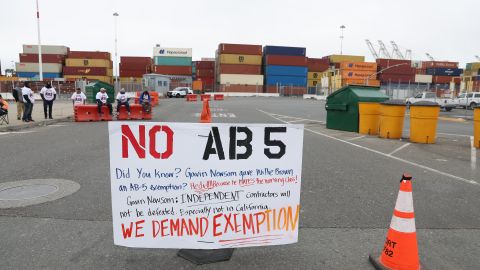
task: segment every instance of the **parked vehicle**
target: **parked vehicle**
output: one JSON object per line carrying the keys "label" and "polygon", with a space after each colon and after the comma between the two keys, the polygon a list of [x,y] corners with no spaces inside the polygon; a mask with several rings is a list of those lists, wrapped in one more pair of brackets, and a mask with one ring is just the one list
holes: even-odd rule
{"label": "parked vehicle", "polygon": [[480,105],[480,92],[474,92],[470,93],[464,93],[460,94],[456,100],[456,102],[457,106],[465,108],[473,109],[474,108],[478,105]]}
{"label": "parked vehicle", "polygon": [[457,106],[455,100],[451,98],[439,98],[437,97],[435,92],[425,92],[417,94],[415,97],[408,98],[406,101],[407,106],[408,105],[413,104],[417,102],[424,101],[429,101],[437,103],[441,108],[447,110],[445,111],[450,111]]}
{"label": "parked vehicle", "polygon": [[167,97],[175,97],[177,98],[184,97],[188,94],[193,94],[193,90],[192,90],[188,87],[178,87],[172,90],[167,92]]}

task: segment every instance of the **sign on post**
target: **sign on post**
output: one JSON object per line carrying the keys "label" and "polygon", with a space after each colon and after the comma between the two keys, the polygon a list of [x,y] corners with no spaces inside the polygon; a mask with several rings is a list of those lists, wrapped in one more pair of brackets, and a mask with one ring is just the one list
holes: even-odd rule
{"label": "sign on post", "polygon": [[131,247],[209,249],[277,245],[295,243],[298,238],[303,138],[303,125],[267,124],[214,124],[131,122],[109,122],[110,163],[114,244]]}

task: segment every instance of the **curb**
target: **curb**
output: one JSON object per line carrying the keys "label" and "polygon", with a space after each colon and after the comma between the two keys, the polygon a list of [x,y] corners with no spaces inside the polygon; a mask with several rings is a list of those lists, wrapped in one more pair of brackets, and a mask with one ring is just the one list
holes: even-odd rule
{"label": "curb", "polygon": [[69,116],[67,117],[50,120],[44,121],[37,121],[32,123],[30,122],[25,124],[12,126],[0,127],[0,132],[18,131],[20,130],[32,128],[36,127],[45,126],[62,122],[68,122],[72,120],[74,116]]}

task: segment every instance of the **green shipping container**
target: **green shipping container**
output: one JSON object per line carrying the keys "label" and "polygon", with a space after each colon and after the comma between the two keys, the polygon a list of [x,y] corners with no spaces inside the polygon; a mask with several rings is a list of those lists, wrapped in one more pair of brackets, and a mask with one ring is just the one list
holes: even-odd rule
{"label": "green shipping container", "polygon": [[389,99],[389,97],[379,91],[379,87],[355,86],[346,86],[326,97],[328,98],[325,106],[327,111],[327,128],[331,129],[355,132],[358,132],[359,128],[359,109],[358,102],[377,102],[379,103]]}
{"label": "green shipping container", "polygon": [[95,98],[97,93],[100,92],[100,88],[105,88],[108,96],[108,102],[113,103],[115,99],[115,93],[114,86],[110,84],[100,81],[94,81],[96,82],[89,83],[86,87],[86,92],[87,102],[90,103],[96,103],[96,102]]}
{"label": "green shipping container", "polygon": [[154,65],[173,66],[191,66],[192,64],[192,57],[169,57],[159,56],[155,56],[154,59]]}

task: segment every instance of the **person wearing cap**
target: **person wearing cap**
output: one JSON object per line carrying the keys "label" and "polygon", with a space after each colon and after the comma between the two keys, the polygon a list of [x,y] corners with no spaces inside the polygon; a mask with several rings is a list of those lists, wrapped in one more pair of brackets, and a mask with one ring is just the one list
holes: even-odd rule
{"label": "person wearing cap", "polygon": [[122,88],[119,93],[118,93],[116,98],[117,102],[117,114],[120,110],[120,108],[122,105],[126,107],[127,112],[130,113],[129,99],[126,94],[125,90]]}
{"label": "person wearing cap", "polygon": [[12,89],[12,96],[13,96],[17,106],[17,120],[20,120],[24,111],[24,106],[23,99],[22,90],[20,87],[16,87]]}
{"label": "person wearing cap", "polygon": [[52,115],[52,111],[53,103],[55,100],[57,95],[56,90],[52,87],[50,83],[48,83],[40,90],[40,95],[43,101],[44,112],[44,116],[46,120],[47,118],[47,108],[48,110],[48,117],[49,119],[53,119]]}
{"label": "person wearing cap", "polygon": [[25,122],[34,122],[31,115],[32,115],[33,106],[35,101],[34,94],[30,87],[30,83],[28,82],[24,82],[24,86],[22,89],[22,94],[24,102],[25,107],[22,119]]}
{"label": "person wearing cap", "polygon": [[102,106],[106,106],[110,109],[109,110],[110,115],[112,115],[113,111],[111,103],[108,102],[108,98],[109,98],[106,92],[106,89],[101,87],[100,92],[99,91],[96,95],[96,100],[98,107],[98,112],[101,116],[102,112]]}
{"label": "person wearing cap", "polygon": [[75,93],[73,93],[71,97],[72,103],[74,106],[77,105],[81,105],[85,104],[86,100],[86,96],[85,95],[81,90],[80,88],[77,88]]}
{"label": "person wearing cap", "polygon": [[9,113],[8,112],[9,105],[7,101],[3,99],[2,95],[0,93],[0,116],[2,116]]}

